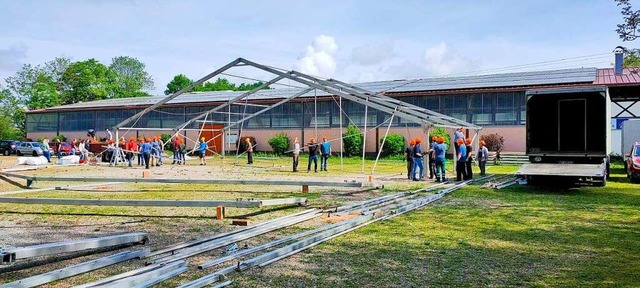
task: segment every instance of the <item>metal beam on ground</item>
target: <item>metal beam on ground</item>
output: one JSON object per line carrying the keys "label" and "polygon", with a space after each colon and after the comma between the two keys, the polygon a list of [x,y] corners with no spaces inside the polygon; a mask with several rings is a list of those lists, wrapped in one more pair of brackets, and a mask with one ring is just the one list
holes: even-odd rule
{"label": "metal beam on ground", "polygon": [[116,288],[129,288],[145,282],[156,278],[161,277],[166,274],[186,266],[187,262],[185,261],[177,261],[176,262],[168,263],[160,266],[156,269],[143,273],[133,276],[125,278],[112,282],[101,285],[95,286],[90,286],[93,287]]}
{"label": "metal beam on ground", "polygon": [[96,287],[119,280],[129,277],[145,273],[154,270],[166,265],[168,264],[157,264],[155,265],[151,265],[143,267],[133,270],[118,274],[105,278],[96,281],[75,286],[72,288],[83,288]]}
{"label": "metal beam on ground", "polygon": [[16,247],[1,249],[0,250],[2,257],[3,263],[7,263],[12,262],[18,259],[22,259],[48,255],[71,252],[75,252],[84,250],[118,246],[138,243],[143,244],[148,241],[148,237],[147,233],[126,233],[128,234],[115,235],[70,241],[50,243],[23,247]]}
{"label": "metal beam on ground", "polygon": [[213,283],[221,280],[227,275],[236,271],[236,266],[232,266],[219,270],[213,273],[197,279],[191,282],[181,285],[176,288],[199,288]]}
{"label": "metal beam on ground", "polygon": [[170,271],[168,271],[157,277],[152,278],[146,281],[136,285],[132,287],[135,288],[145,288],[167,280],[181,274],[187,271],[189,267],[186,267],[182,266]]}
{"label": "metal beam on ground", "polygon": [[165,263],[183,259],[222,247],[260,235],[286,227],[310,220],[323,214],[317,214],[311,213],[277,222],[249,231],[239,233],[205,243],[182,250],[176,251],[176,254],[152,260],[147,262],[152,264],[157,263]]}
{"label": "metal beam on ground", "polygon": [[243,201],[229,200],[228,201],[222,200],[135,200],[113,199],[81,199],[59,198],[35,198],[13,197],[0,197],[0,203],[36,204],[53,205],[78,205],[101,206],[143,206],[166,207],[217,207],[217,206],[246,208],[251,207],[259,207],[273,205],[286,205],[290,204],[305,205],[307,200],[304,198],[288,198],[278,199],[256,200]]}
{"label": "metal beam on ground", "polygon": [[122,252],[112,255],[89,261],[41,274],[26,278],[2,285],[0,288],[12,288],[35,287],[58,280],[70,277],[92,271],[131,259],[142,257],[144,254],[149,253],[149,249],[143,250]]}
{"label": "metal beam on ground", "polygon": [[276,222],[311,213],[316,214],[320,212],[318,209],[307,209],[307,210],[266,221],[247,227],[224,233],[219,234],[206,238],[199,239],[192,241],[180,243],[153,252],[148,255],[149,257],[168,253],[175,254],[175,251],[185,248],[194,246],[203,243],[222,238],[227,236],[244,232],[256,229],[263,226],[269,225]]}
{"label": "metal beam on ground", "polygon": [[10,177],[25,179],[29,181],[72,182],[106,182],[151,183],[178,183],[201,184],[228,184],[235,185],[239,184],[248,185],[268,185],[291,186],[300,186],[305,185],[309,186],[334,187],[363,187],[363,182],[332,182],[310,181],[296,181],[278,180],[274,181],[266,180],[254,180],[232,179],[196,179],[164,178],[108,178],[104,177],[100,178],[96,177],[63,177],[41,176],[24,175],[15,173],[1,172],[0,174]]}
{"label": "metal beam on ground", "polygon": [[53,187],[34,189],[26,189],[11,191],[4,192],[0,192],[0,195],[6,195],[23,193],[34,192],[40,192],[56,190],[63,190],[70,189],[85,188],[99,186],[111,185],[120,184],[119,182],[108,182],[104,183],[95,183],[91,184],[79,185],[63,187]]}

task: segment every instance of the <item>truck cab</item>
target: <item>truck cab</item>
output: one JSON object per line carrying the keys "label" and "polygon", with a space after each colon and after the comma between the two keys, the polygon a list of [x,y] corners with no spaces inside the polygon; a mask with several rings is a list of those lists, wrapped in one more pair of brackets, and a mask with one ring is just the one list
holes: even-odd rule
{"label": "truck cab", "polygon": [[609,123],[610,115],[610,100],[605,86],[586,86],[584,87],[558,88],[530,90],[526,92],[526,152],[530,163],[524,165],[515,173],[532,182],[543,184],[564,184],[577,185],[588,184],[600,186],[605,186],[609,171],[610,133]]}

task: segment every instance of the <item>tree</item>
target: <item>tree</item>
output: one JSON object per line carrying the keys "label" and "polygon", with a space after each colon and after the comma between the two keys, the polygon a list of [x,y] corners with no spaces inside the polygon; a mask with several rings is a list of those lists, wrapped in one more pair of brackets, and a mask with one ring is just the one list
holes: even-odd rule
{"label": "tree", "polygon": [[104,65],[93,58],[88,60],[75,62],[69,65],[62,74],[61,81],[63,83],[61,99],[63,104],[70,104],[74,103],[105,99],[109,98],[110,93],[109,80],[112,72]]}
{"label": "tree", "polygon": [[58,57],[51,61],[47,62],[43,65],[38,65],[34,66],[29,64],[24,65],[21,70],[14,75],[6,79],[8,87],[19,100],[22,103],[29,109],[40,109],[59,105],[62,101],[60,100],[62,88],[61,78],[64,71],[69,65],[70,61],[68,58]]}
{"label": "tree", "polygon": [[167,89],[164,91],[165,95],[169,95],[177,92],[187,87],[193,83],[193,81],[183,74],[177,74],[167,85]]}
{"label": "tree", "polygon": [[11,94],[10,90],[2,87],[0,87],[0,139],[22,139],[25,135],[25,131],[24,127],[25,119],[24,108],[21,107],[18,100]]}
{"label": "tree", "polygon": [[133,97],[150,96],[145,90],[150,90],[154,89],[154,83],[151,77],[145,69],[146,65],[135,58],[127,56],[120,56],[112,59],[112,62],[109,67],[110,73],[109,72],[112,92],[109,98],[120,98]]}
{"label": "tree", "polygon": [[640,10],[633,11],[629,0],[614,0],[617,4],[617,6],[622,6],[622,10],[621,13],[623,17],[623,24],[617,24],[617,28],[616,31],[621,39],[624,41],[632,41],[636,39],[639,35],[640,29],[638,26],[640,23]]}
{"label": "tree", "polygon": [[194,91],[234,91],[237,89],[236,85],[228,81],[227,79],[223,78],[219,78],[214,82],[207,82],[202,85],[199,85],[194,88]]}

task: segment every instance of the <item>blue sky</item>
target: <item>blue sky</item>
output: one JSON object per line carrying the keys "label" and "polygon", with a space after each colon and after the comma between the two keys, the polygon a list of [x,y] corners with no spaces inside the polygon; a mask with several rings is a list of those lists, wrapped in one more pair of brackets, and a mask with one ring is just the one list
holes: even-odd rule
{"label": "blue sky", "polygon": [[[435,76],[579,67],[609,67],[614,55],[606,55],[618,45],[637,47],[637,42],[622,43],[614,31],[621,18],[618,8],[612,0],[552,1],[543,0],[515,1],[492,0],[480,1],[255,1],[144,1],[140,0],[50,1],[20,1],[0,0],[0,80],[12,75],[25,63],[38,64],[62,55],[75,60],[95,58],[108,65],[112,57],[123,55],[133,56],[144,62],[155,83],[153,94],[161,94],[169,80],[179,72],[196,79],[239,57],[287,69],[295,69],[325,77],[332,77],[350,82],[430,77]],[[270,75],[246,69],[237,69],[232,73],[266,80]],[[504,69],[497,68],[577,57],[569,60]],[[243,80],[229,78],[236,82]]]}

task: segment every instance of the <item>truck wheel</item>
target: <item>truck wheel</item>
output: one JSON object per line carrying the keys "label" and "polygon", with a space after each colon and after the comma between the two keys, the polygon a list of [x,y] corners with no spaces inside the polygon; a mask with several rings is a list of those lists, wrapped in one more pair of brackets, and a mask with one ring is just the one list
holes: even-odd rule
{"label": "truck wheel", "polygon": [[3,154],[6,156],[9,156],[10,155],[10,151],[8,150],[4,150]]}
{"label": "truck wheel", "polygon": [[17,156],[21,156],[24,154],[20,153],[22,152],[18,150],[17,153],[16,151]]}
{"label": "truck wheel", "polygon": [[33,151],[32,154],[34,157],[37,157],[38,155],[36,151]]}

